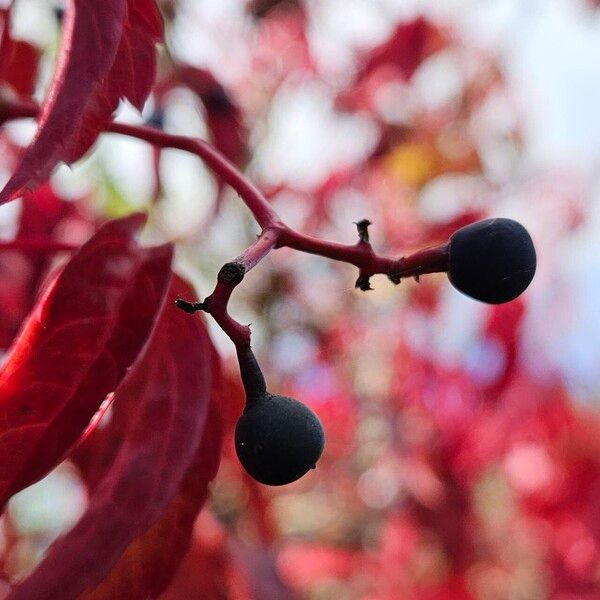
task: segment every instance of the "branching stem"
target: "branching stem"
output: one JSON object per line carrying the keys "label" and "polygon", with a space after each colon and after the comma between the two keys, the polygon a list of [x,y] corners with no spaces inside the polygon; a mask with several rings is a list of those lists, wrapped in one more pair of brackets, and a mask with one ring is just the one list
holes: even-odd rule
{"label": "branching stem", "polygon": [[[351,246],[324,240],[300,233],[285,225],[263,194],[226,158],[208,143],[202,140],[168,133],[151,127],[118,123],[110,123],[105,131],[129,136],[145,141],[159,148],[180,149],[194,154],[203,160],[214,173],[236,191],[249,209],[262,230],[258,239],[239,256],[221,269],[214,291],[201,303],[191,303],[178,298],[178,306],[190,313],[200,309],[210,314],[234,343],[239,354],[250,348],[250,329],[234,320],[228,313],[227,305],[233,291],[247,273],[273,249],[286,247],[354,265],[359,269],[358,287],[364,290],[370,289],[369,278],[376,274],[385,274],[396,285],[405,277],[418,277],[423,274],[447,271],[448,245],[444,244],[418,252],[406,257],[390,258],[377,255],[371,247],[367,229],[370,222],[366,220],[358,222],[359,241]],[[7,120],[19,118],[38,117],[39,107],[31,100],[9,100],[0,98],[0,124]]]}

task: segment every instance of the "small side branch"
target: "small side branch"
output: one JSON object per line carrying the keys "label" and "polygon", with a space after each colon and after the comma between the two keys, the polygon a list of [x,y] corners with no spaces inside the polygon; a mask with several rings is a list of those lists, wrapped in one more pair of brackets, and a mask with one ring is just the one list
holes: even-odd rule
{"label": "small side branch", "polygon": [[201,302],[192,302],[185,300],[181,297],[177,297],[175,301],[176,306],[180,309],[189,314],[195,314],[196,312],[204,310],[204,304]]}
{"label": "small side branch", "polygon": [[[357,246],[367,248],[373,253],[370,242],[368,228],[372,223],[367,219],[363,219],[356,223],[359,239]],[[359,275],[355,283],[355,287],[365,292],[373,289],[370,282],[371,274],[368,269],[360,268],[359,271]]]}
{"label": "small side branch", "polygon": [[356,224],[360,242],[369,243],[369,236],[368,227],[373,223],[367,219],[362,219],[361,221],[354,223]]}

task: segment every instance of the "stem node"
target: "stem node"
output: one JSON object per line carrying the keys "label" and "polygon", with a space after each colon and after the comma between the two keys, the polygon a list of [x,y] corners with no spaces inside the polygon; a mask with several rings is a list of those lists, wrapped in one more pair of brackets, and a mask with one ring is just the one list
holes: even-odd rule
{"label": "stem node", "polygon": [[355,283],[355,287],[363,291],[368,291],[373,289],[370,284],[370,275],[360,273]]}
{"label": "stem node", "polygon": [[354,223],[357,228],[359,239],[359,243],[369,243],[369,236],[368,227],[373,223],[367,219],[363,219]]}
{"label": "stem node", "polygon": [[218,274],[219,280],[235,286],[242,282],[246,271],[245,265],[239,262],[233,261],[223,265]]}

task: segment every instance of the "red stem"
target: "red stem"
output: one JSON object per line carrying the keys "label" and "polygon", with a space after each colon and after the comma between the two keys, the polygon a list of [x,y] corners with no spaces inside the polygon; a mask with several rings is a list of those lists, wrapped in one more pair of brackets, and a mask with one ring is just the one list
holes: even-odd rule
{"label": "red stem", "polygon": [[244,267],[244,273],[251,269],[274,248],[279,244],[281,229],[278,227],[270,227],[262,230],[263,231],[254,244],[249,247],[238,257],[233,261],[240,264]]}
{"label": "red stem", "polygon": [[[140,139],[162,148],[174,148],[190,152],[200,157],[216,174],[237,191],[254,216],[263,231],[258,241],[234,261],[244,265],[247,272],[274,248],[287,247],[352,264],[368,275],[379,273],[388,274],[400,274],[402,278],[446,270],[446,247],[442,246],[417,253],[409,257],[394,259],[378,256],[367,242],[360,242],[354,245],[347,245],[321,240],[295,231],[283,224],[275,211],[264,196],[232,163],[209,144],[203,140],[170,134],[150,127],[111,122],[106,131]],[[0,123],[4,120],[23,117],[37,117],[40,108],[30,99],[0,103]]]}
{"label": "red stem", "polygon": [[228,302],[234,289],[236,284],[226,282],[219,278],[212,294],[208,296],[202,304],[202,310],[212,315],[216,322],[231,340],[238,349],[250,346],[251,334],[249,326],[243,325],[233,319],[229,314],[227,310]]}
{"label": "red stem", "polygon": [[279,246],[283,246],[329,258],[333,260],[349,263],[357,267],[369,275],[380,273],[386,274],[395,268],[398,260],[377,256],[368,242],[360,241],[354,245],[345,245],[320,239],[297,232],[289,228],[283,228],[279,237]]}
{"label": "red stem", "polygon": [[420,275],[439,272],[446,272],[448,269],[448,261],[449,243],[445,243],[418,251],[410,255],[397,260],[395,269],[390,274],[390,278],[419,277]]}
{"label": "red stem", "polygon": [[[146,141],[157,147],[178,149],[189,152],[198,156],[208,165],[215,174],[237,191],[253,214],[260,226],[264,229],[281,222],[277,214],[263,195],[236,167],[207,142],[199,139],[170,134],[158,129],[145,126],[133,125],[112,122],[108,125],[106,131],[132,137]],[[39,114],[39,106],[31,100],[8,100],[0,98],[0,124],[7,120],[19,118],[36,118]]]}
{"label": "red stem", "polygon": [[162,148],[174,148],[190,152],[200,157],[211,169],[218,176],[236,190],[253,214],[260,227],[264,229],[281,222],[277,214],[259,190],[230,162],[208,143],[200,139],[181,136],[166,133],[160,130],[144,126],[129,125],[120,123],[113,123],[108,126],[107,131],[130,136],[143,140]]}

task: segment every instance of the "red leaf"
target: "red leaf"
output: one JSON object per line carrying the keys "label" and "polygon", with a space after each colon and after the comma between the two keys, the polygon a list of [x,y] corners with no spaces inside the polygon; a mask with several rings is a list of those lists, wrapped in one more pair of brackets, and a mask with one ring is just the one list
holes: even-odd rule
{"label": "red leaf", "polygon": [[[236,600],[259,598],[266,600],[267,596],[260,595],[256,589],[252,589],[250,574],[243,563],[232,552],[231,535],[209,510],[203,510],[196,522],[190,548],[170,586],[161,596],[161,600],[221,600],[225,599]],[[287,599],[287,596],[278,596],[279,600]]]}
{"label": "red leaf", "polygon": [[521,296],[513,301],[505,304],[489,306],[483,342],[491,346],[494,359],[500,363],[500,368],[482,385],[486,398],[499,401],[498,395],[505,389],[517,372],[519,352],[523,322],[525,315],[525,304]]}
{"label": "red leaf", "polygon": [[54,467],[77,439],[109,392],[113,391],[145,343],[169,280],[172,251],[170,246],[141,250],[132,237],[144,219],[137,215],[106,224],[71,260],[50,286],[28,319],[8,358],[0,379],[0,501],[3,505],[8,497],[41,477]]}
{"label": "red leaf", "polygon": [[170,502],[159,520],[142,536],[133,541],[104,581],[94,590],[81,596],[82,600],[109,600],[126,597],[137,598],[156,598],[168,585],[177,571],[190,544],[195,520],[208,495],[208,484],[215,476],[220,458],[221,429],[214,404],[207,418],[206,430],[202,437],[202,444],[176,495]]}
{"label": "red leaf", "polygon": [[[53,258],[43,251],[3,250],[0,254],[0,279],[2,283],[0,290],[0,306],[4,307],[0,314],[0,348],[7,348],[12,342],[22,322],[34,305],[40,285],[47,273]],[[78,226],[82,235],[93,226],[80,209],[79,203],[66,201],[56,195],[50,185],[43,185],[34,192],[28,195],[22,206],[20,220],[15,242],[46,242],[50,244],[60,237],[60,233],[67,226],[72,230],[74,225]],[[74,238],[70,233],[69,238]]]}
{"label": "red leaf", "polygon": [[128,98],[139,109],[150,91],[154,79],[156,64],[154,44],[162,38],[162,21],[153,0],[71,0],[70,9],[67,13],[63,42],[51,88],[43,105],[36,136],[26,151],[18,168],[0,194],[0,204],[10,200],[19,194],[24,187],[31,187],[46,179],[60,161],[71,163],[82,157],[108,123],[121,98]]}
{"label": "red leaf", "polygon": [[39,49],[25,41],[13,39],[10,33],[10,26],[9,21],[10,11],[6,9],[0,12],[3,18],[3,28],[0,43],[0,82],[6,83],[12,87],[18,94],[31,96],[34,90],[37,77],[40,54]]}
{"label": "red leaf", "polygon": [[[113,463],[119,451],[138,405],[137,398],[121,399],[117,404],[113,402],[109,422],[95,429],[84,442],[79,445],[69,457],[71,461],[75,463],[89,491],[93,492]],[[214,347],[210,343],[211,361],[213,372],[211,395],[227,398],[227,402],[220,406],[219,413],[221,422],[225,427],[226,420],[223,411],[231,406],[231,391],[220,371],[220,359]],[[194,291],[179,277],[175,277],[171,296],[194,297]],[[242,411],[242,404],[236,414]]]}
{"label": "red leaf", "polygon": [[339,95],[337,101],[338,106],[346,110],[368,109],[372,111],[375,104],[374,97],[382,85],[398,80],[408,82],[425,59],[442,49],[447,44],[444,33],[429,21],[422,17],[417,18],[398,24],[387,40],[374,48],[363,57],[354,82],[351,87]]}
{"label": "red leaf", "polygon": [[37,78],[40,53],[38,48],[25,41],[17,40],[13,40],[10,57],[8,60],[7,73],[4,79],[18,94],[29,96],[33,95]]}
{"label": "red leaf", "polygon": [[368,55],[362,68],[363,74],[368,74],[381,67],[388,66],[393,67],[403,79],[409,80],[421,63],[433,49],[438,49],[439,43],[436,38],[437,32],[433,25],[424,18],[420,17],[411,21],[400,23],[385,42],[373,49]]}
{"label": "red leaf", "polygon": [[124,97],[130,100],[133,105],[141,110],[154,82],[156,69],[156,57],[155,44],[163,39],[163,25],[162,18],[154,0],[127,0],[128,15],[116,58],[110,73],[107,88],[112,94],[112,100],[116,103],[119,97]]}
{"label": "red leaf", "polygon": [[0,305],[2,309],[0,313],[0,348],[5,349],[10,345],[27,311],[26,307],[30,301],[30,296],[28,289],[31,278],[31,270],[27,258],[18,252],[4,251],[0,255],[0,279],[2,283],[0,287]]}
{"label": "red leaf", "polygon": [[[36,571],[15,590],[11,598],[63,599],[76,598],[99,585],[115,565],[117,570],[93,597],[146,597],[160,591],[167,583],[186,547],[193,519],[206,494],[207,485],[215,474],[219,456],[218,427],[213,420],[208,427],[206,421],[210,396],[213,353],[202,321],[189,317],[168,302],[144,352],[115,393],[115,406],[122,402],[137,407],[131,416],[131,425],[110,471],[98,485],[87,511],[72,531],[55,543]],[[178,522],[166,551],[161,545],[165,529]],[[132,572],[140,567],[139,560],[144,566],[150,562],[149,571]],[[161,518],[159,522],[142,538],[131,544]],[[144,593],[132,594],[132,585]],[[165,561],[170,549],[175,554]],[[125,551],[122,563],[116,563]],[[116,592],[125,588],[128,593]]]}
{"label": "red leaf", "polygon": [[[183,84],[195,93],[204,105],[206,120],[212,143],[217,150],[236,165],[241,167],[246,157],[248,132],[243,122],[243,117],[240,107],[235,104],[230,94],[219,82],[209,70],[188,66],[181,66],[176,68],[173,74],[160,84],[154,90],[159,109],[157,116],[161,114],[166,94],[179,84]],[[207,225],[218,215],[221,209],[224,197],[225,182],[219,177],[217,181],[218,189],[212,213],[208,220]],[[161,194],[160,170],[161,150],[155,147],[154,161],[157,183],[156,198]],[[159,128],[163,124],[159,119]]]}
{"label": "red leaf", "polygon": [[[79,212],[79,207],[78,203],[64,200],[57,195],[48,183],[39,187],[35,192],[26,194],[22,206],[20,220],[16,240],[45,240],[52,242],[54,233],[68,219],[86,228],[93,226],[83,214]],[[32,270],[29,293],[33,304],[34,297],[51,261],[45,253],[41,252],[36,254],[29,254],[28,259]],[[32,305],[23,307],[27,312],[31,309]]]}
{"label": "red leaf", "polygon": [[202,101],[206,110],[207,123],[215,147],[235,164],[240,165],[244,158],[247,133],[244,126],[240,109],[232,100],[226,89],[222,86],[210,71],[189,66],[182,66],[177,69],[174,75],[174,80],[182,83],[194,92]]}

